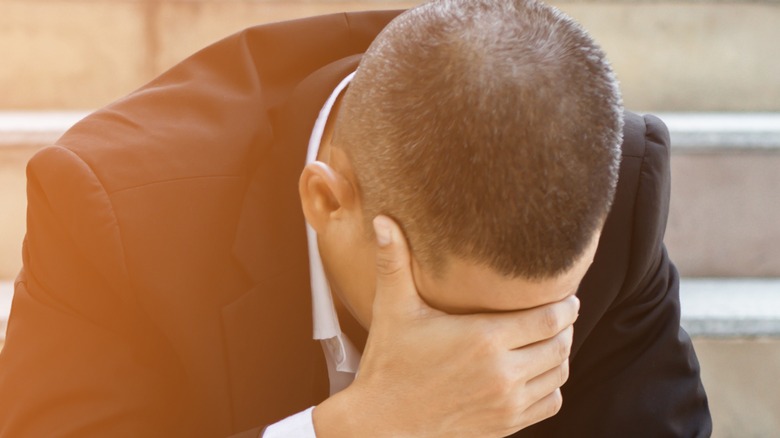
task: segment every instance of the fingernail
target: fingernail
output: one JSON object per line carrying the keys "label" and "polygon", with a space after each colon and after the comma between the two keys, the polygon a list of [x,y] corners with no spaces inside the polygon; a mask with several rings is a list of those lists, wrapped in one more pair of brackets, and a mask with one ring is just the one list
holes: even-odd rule
{"label": "fingernail", "polygon": [[388,223],[387,224],[387,219],[381,216],[376,216],[373,221],[373,224],[376,236],[377,243],[380,247],[384,247],[389,245],[392,241],[392,231]]}

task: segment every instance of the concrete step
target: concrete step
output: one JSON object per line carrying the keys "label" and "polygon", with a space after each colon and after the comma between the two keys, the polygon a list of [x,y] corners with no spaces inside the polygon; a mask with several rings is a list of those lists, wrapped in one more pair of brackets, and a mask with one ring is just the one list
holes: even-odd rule
{"label": "concrete step", "polygon": [[691,336],[715,338],[743,338],[776,337],[780,340],[780,279],[692,278],[682,278],[680,288],[682,325]]}
{"label": "concrete step", "polygon": [[702,153],[706,154],[719,153],[732,153],[756,151],[761,152],[776,152],[780,146],[780,113],[720,112],[716,113],[678,112],[657,112],[656,115],[663,119],[670,131],[674,154],[683,154]]}
{"label": "concrete step", "polygon": [[34,148],[53,143],[71,126],[89,113],[88,111],[0,111],[0,147],[9,148]]}
{"label": "concrete step", "polygon": [[780,430],[780,382],[776,373],[780,367],[780,337],[755,339],[727,338],[693,338],[694,344],[701,367],[701,377],[708,396],[713,422],[713,431],[712,438],[766,438],[777,437]]}
{"label": "concrete step", "polygon": [[672,144],[672,193],[666,241],[670,254],[684,277],[780,277],[780,151],[780,113],[658,113],[670,129]]}

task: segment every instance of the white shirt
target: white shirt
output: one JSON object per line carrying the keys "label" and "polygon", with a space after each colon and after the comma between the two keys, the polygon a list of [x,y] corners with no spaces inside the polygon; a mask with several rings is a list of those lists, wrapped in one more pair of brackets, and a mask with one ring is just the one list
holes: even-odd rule
{"label": "white shirt", "polygon": [[[309,255],[312,300],[313,338],[320,341],[325,355],[328,371],[331,395],[345,388],[353,381],[358,369],[361,355],[341,330],[332,295],[324,270],[319,252],[316,233],[308,223],[306,227]],[[266,428],[262,438],[316,438],[312,418],[313,407],[271,425]],[[354,71],[341,81],[324,104],[313,127],[307,151],[306,164],[316,161],[324,130],[335,102],[354,76]]]}

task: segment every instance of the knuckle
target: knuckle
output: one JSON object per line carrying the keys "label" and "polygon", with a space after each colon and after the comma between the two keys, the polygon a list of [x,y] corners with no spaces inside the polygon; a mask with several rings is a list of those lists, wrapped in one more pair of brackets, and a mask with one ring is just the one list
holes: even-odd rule
{"label": "knuckle", "polygon": [[547,418],[551,417],[559,413],[562,407],[563,401],[562,395],[560,390],[556,390],[555,392],[551,394],[550,401],[547,412]]}
{"label": "knuckle", "polygon": [[570,343],[567,338],[567,337],[562,334],[557,336],[553,340],[556,357],[562,361],[568,357],[570,348]]}
{"label": "knuckle", "polygon": [[569,326],[566,331],[565,329],[564,336],[564,341],[566,349],[566,356],[568,357],[570,354],[572,349],[573,343],[573,326]]}
{"label": "knuckle", "polygon": [[493,413],[496,418],[500,420],[498,421],[505,426],[509,426],[517,423],[517,420],[523,416],[528,408],[528,404],[525,396],[520,392],[515,392],[512,397],[508,397],[498,403],[493,404]]}
{"label": "knuckle", "polygon": [[509,367],[493,362],[494,363],[485,365],[488,371],[486,383],[483,387],[490,399],[498,401],[500,400],[502,404],[512,399],[517,392],[518,379]]}
{"label": "knuckle", "polygon": [[554,416],[561,411],[563,401],[560,390],[556,390],[539,402],[538,408],[535,413],[536,418],[533,419],[532,422],[538,422]]}
{"label": "knuckle", "polygon": [[498,397],[502,399],[511,399],[511,397],[514,392],[515,381],[515,377],[508,369],[501,367],[494,372],[495,376],[492,382],[492,392]]}
{"label": "knuckle", "polygon": [[501,337],[499,331],[495,325],[490,323],[487,321],[482,321],[477,324],[474,330],[477,339],[475,341],[478,346],[478,353],[484,355],[488,358],[492,358],[502,350],[501,345]]}
{"label": "knuckle", "polygon": [[568,379],[570,374],[569,361],[567,360],[561,365],[559,370],[560,372],[560,382],[559,386],[562,386]]}
{"label": "knuckle", "polygon": [[507,425],[511,425],[516,423],[518,418],[520,418],[525,411],[527,407],[525,403],[519,398],[515,398],[508,401],[501,406],[501,410],[500,414],[504,420]]}
{"label": "knuckle", "polygon": [[561,323],[561,317],[557,311],[555,306],[549,306],[544,309],[542,316],[542,326],[545,331],[545,334],[551,336],[559,332]]}

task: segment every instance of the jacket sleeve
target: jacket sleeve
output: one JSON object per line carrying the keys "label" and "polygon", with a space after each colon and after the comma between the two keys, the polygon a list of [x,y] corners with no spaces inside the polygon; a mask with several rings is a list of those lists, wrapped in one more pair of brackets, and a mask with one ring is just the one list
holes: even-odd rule
{"label": "jacket sleeve", "polygon": [[[198,413],[188,404],[188,386],[178,357],[164,335],[156,328],[139,303],[126,267],[120,226],[113,212],[111,200],[93,170],[71,150],[56,146],[42,150],[29,162],[27,232],[23,247],[23,268],[17,279],[5,344],[0,355],[0,438],[30,436],[95,437],[133,436],[146,437],[203,436],[195,426]],[[239,437],[259,437],[264,429],[260,427],[235,435]]]}
{"label": "jacket sleeve", "polygon": [[6,343],[0,357],[0,437],[39,436],[173,436],[173,426],[181,413],[182,393],[176,361],[169,346],[145,319],[134,299],[124,263],[120,230],[105,190],[89,167],[70,150],[58,146],[40,151],[28,165],[28,227],[23,248],[23,270],[17,278]]}
{"label": "jacket sleeve", "polygon": [[624,147],[621,178],[615,203],[605,226],[599,251],[608,250],[598,256],[580,290],[582,303],[580,327],[575,324],[575,343],[569,380],[562,390],[564,403],[558,415],[524,431],[516,436],[574,436],[584,434],[596,437],[626,436],[639,437],[705,437],[710,435],[712,426],[706,396],[700,378],[699,366],[690,338],[680,326],[679,276],[666,251],[663,241],[669,205],[670,174],[669,133],[663,122],[657,117],[628,114],[625,142],[632,142],[632,147]]}

